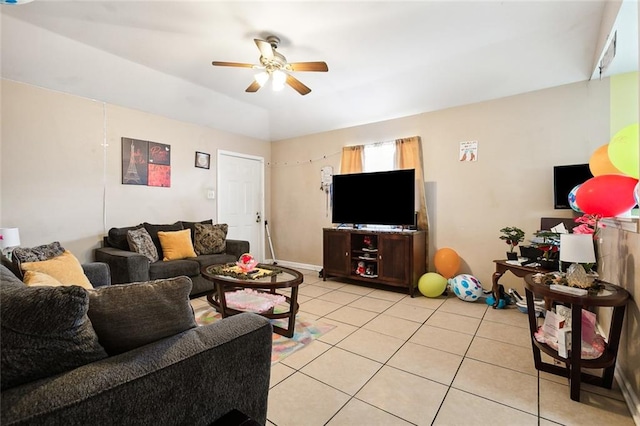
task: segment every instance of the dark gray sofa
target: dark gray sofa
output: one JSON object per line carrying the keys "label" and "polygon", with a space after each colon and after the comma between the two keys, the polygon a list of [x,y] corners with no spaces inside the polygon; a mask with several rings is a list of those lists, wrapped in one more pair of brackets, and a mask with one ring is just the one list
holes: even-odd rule
{"label": "dark gray sofa", "polygon": [[[108,264],[101,262],[90,262],[81,265],[84,273],[87,277],[93,287],[101,287],[111,284],[111,276]],[[2,254],[1,259],[1,264],[7,268],[11,273],[20,279],[22,274],[18,269],[18,264],[13,262]]]}
{"label": "dark gray sofa", "polygon": [[[174,231],[186,229],[191,229],[193,241],[195,222],[180,221],[173,224],[162,224],[158,225],[146,223],[131,227],[111,228],[104,240],[103,247],[95,249],[95,261],[107,263],[111,269],[112,284],[128,283],[170,278],[183,275],[191,278],[193,285],[191,296],[196,297],[214,289],[213,283],[202,277],[200,273],[202,267],[214,264],[220,264],[234,262],[243,254],[250,251],[249,241],[226,239],[226,249],[225,253],[209,255],[202,255],[192,258],[177,260],[163,261],[162,249],[157,236],[158,231]],[[161,259],[152,263],[144,256],[130,250],[127,238],[127,231],[144,227],[150,234]],[[197,223],[213,223],[209,220]]]}
{"label": "dark gray sofa", "polygon": [[[196,327],[128,351],[99,360],[53,376],[21,384],[1,391],[0,425],[34,424],[66,425],[208,425],[235,408],[265,425],[270,372],[272,335],[272,328],[268,320],[256,314],[244,313],[204,326]],[[0,268],[1,286],[23,285],[3,264]],[[140,309],[144,309],[145,300],[139,300]]]}

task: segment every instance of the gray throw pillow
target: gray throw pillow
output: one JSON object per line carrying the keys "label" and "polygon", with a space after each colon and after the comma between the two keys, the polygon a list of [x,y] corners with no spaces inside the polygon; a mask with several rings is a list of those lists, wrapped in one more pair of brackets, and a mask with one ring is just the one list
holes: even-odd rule
{"label": "gray throw pillow", "polygon": [[12,253],[12,261],[14,264],[16,271],[19,271],[19,278],[23,278],[21,263],[43,261],[45,261],[61,255],[66,251],[59,242],[56,241],[51,243],[31,248],[19,247],[15,248]]}
{"label": "gray throw pillow", "polygon": [[148,231],[144,228],[140,228],[135,230],[129,230],[127,233],[127,238],[130,250],[143,255],[147,257],[151,262],[155,262],[159,260],[159,255]]}
{"label": "gray throw pillow", "polygon": [[143,224],[138,224],[140,225],[129,227],[116,228],[112,228],[108,231],[107,238],[107,242],[108,246],[116,248],[123,250],[130,250],[129,247],[128,238],[127,240],[128,231],[143,228]]}
{"label": "gray throw pillow", "polygon": [[189,294],[192,288],[192,280],[184,275],[176,278],[136,283],[115,285],[89,290],[90,301],[88,314],[101,343],[109,355],[119,354],[190,329],[196,327],[194,313],[189,300]]}
{"label": "gray throw pillow", "polygon": [[1,355],[1,390],[7,389],[18,385],[58,374],[107,357],[105,350],[98,342],[98,338],[87,315],[89,300],[86,290],[78,286],[44,287],[30,287],[19,285],[5,278],[5,268],[0,285],[0,332],[3,337],[0,341]]}
{"label": "gray throw pillow", "polygon": [[208,224],[195,224],[195,233],[194,250],[199,255],[206,255],[224,253],[226,252],[226,237],[228,230],[228,224],[222,224],[210,225]]}

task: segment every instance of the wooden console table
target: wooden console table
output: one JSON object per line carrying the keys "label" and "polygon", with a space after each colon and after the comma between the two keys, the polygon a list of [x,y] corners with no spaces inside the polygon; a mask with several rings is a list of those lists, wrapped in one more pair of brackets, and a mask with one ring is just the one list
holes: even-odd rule
{"label": "wooden console table", "polygon": [[499,285],[498,281],[507,271],[511,271],[516,277],[522,278],[529,274],[536,273],[546,273],[551,271],[538,267],[522,266],[518,264],[514,264],[510,263],[506,260],[493,260],[496,265],[496,269],[492,276],[492,293],[495,301],[493,307],[494,309],[497,308],[500,298]]}
{"label": "wooden console table", "polygon": [[[575,401],[580,401],[580,385],[581,381],[598,386],[611,389],[626,304],[630,294],[621,287],[607,283],[603,283],[605,289],[596,295],[579,296],[555,291],[545,284],[537,283],[533,280],[533,274],[527,274],[525,278],[525,289],[530,330],[534,360],[536,369],[569,378],[570,382],[570,398]],[[571,350],[568,358],[561,357],[556,350],[546,344],[538,342],[533,335],[538,329],[535,313],[534,295],[543,297],[547,300],[560,302],[571,307]],[[613,307],[613,312],[606,346],[602,355],[595,359],[582,359],[581,352],[582,307]],[[542,362],[541,351],[564,363],[566,368]],[[580,368],[604,369],[602,377],[582,372]]]}

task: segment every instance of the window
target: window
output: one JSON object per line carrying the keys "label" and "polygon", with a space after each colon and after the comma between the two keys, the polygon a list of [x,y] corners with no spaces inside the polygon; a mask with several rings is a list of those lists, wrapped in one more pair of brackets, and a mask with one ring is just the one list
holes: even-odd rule
{"label": "window", "polygon": [[395,168],[395,154],[396,146],[395,142],[385,142],[381,143],[378,143],[366,145],[364,147],[363,161],[364,159],[363,170],[365,172],[374,172],[394,170]]}

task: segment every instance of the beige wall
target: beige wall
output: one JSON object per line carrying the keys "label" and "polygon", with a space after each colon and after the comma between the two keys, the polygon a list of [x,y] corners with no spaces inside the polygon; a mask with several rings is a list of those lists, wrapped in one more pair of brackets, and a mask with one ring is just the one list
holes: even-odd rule
{"label": "beige wall", "polygon": [[[610,94],[609,80],[584,82],[487,102],[272,143],[273,225],[274,242],[279,259],[320,267],[322,263],[322,228],[333,225],[325,207],[325,196],[320,190],[320,168],[329,164],[339,171],[340,153],[342,146],[384,141],[415,135],[422,136],[427,197],[430,218],[431,258],[437,249],[450,246],[463,258],[460,273],[470,273],[480,279],[485,289],[490,289],[494,266],[491,260],[505,257],[506,246],[499,238],[499,229],[505,226],[517,226],[525,230],[527,239],[538,229],[540,217],[574,217],[572,210],[554,210],[552,202],[552,169],[554,165],[586,163],[596,148],[610,141]],[[632,298],[627,309],[618,366],[625,378],[627,395],[634,401],[640,393],[640,345],[637,338],[640,328],[640,310],[637,297],[640,292],[640,235],[608,227],[603,233],[602,258],[603,279],[622,286],[631,292]],[[477,140],[479,144],[478,162],[461,164],[457,159],[459,141]],[[521,279],[507,272],[500,282],[524,293]],[[602,312],[599,319],[603,327],[608,328],[609,312]],[[637,87],[638,73],[630,78],[626,74],[622,80]],[[376,209],[375,200],[363,200]],[[620,90],[622,81],[618,81],[616,91]]]}
{"label": "beige wall", "polygon": [[[216,151],[220,149],[264,157],[266,164],[270,159],[270,145],[266,142],[133,110],[2,79],[1,211],[0,227],[19,227],[22,245],[28,247],[58,240],[83,261],[93,260],[93,248],[98,246],[110,227],[135,225],[142,222],[165,223],[180,220],[201,220],[216,217],[217,201],[206,199],[206,188],[216,188]],[[171,145],[171,188],[162,188],[121,184],[121,136]],[[194,167],[195,151],[211,153],[212,167],[208,170]],[[107,148],[103,147],[105,138],[105,115]],[[267,189],[271,183],[266,176]]]}
{"label": "beige wall", "polygon": [[[554,165],[586,163],[595,149],[609,140],[609,85],[607,79],[600,81],[584,82],[492,101],[272,143],[273,206],[273,238],[279,258],[300,263],[320,266],[322,262],[321,229],[331,225],[331,218],[326,216],[325,197],[320,190],[320,167],[331,164],[338,172],[341,148],[346,145],[373,143],[416,135],[421,136],[423,145],[426,188],[430,220],[431,256],[438,248],[451,247],[461,256],[463,264],[460,272],[471,273],[481,280],[485,288],[491,288],[492,260],[505,257],[506,246],[499,238],[499,229],[506,226],[517,226],[525,230],[528,239],[539,227],[540,217],[572,217],[571,210],[554,210],[552,202],[552,169]],[[459,141],[477,140],[479,147],[478,162],[458,162]],[[522,289],[521,280],[505,276],[506,283]],[[375,200],[363,200],[376,209]]]}

